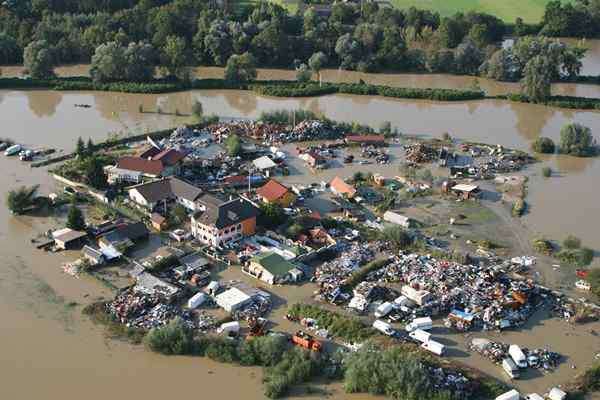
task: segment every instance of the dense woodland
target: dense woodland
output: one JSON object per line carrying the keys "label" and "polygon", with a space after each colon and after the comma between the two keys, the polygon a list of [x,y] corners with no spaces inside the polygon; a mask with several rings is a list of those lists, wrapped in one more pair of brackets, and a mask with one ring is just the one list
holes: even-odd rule
{"label": "dense woodland", "polygon": [[[443,18],[428,10],[379,8],[375,3],[365,2],[363,7],[350,3],[334,4],[331,15],[323,17],[309,7],[303,15],[290,15],[286,9],[269,2],[250,3],[245,8],[231,7],[231,11],[205,0],[6,0],[0,7],[0,65],[24,63],[31,77],[47,78],[52,76],[54,66],[71,63],[92,63],[91,76],[98,81],[145,81],[151,79],[157,66],[167,75],[182,79],[188,77],[190,65],[225,65],[230,62],[231,79],[252,80],[252,66],[296,68],[303,80],[326,66],[367,72],[390,71],[435,72],[480,75],[500,80],[519,80],[535,73],[534,81],[543,83],[561,78],[573,78],[578,75],[585,50],[579,47],[568,47],[543,36],[525,36],[531,34],[600,36],[600,0],[580,0],[574,5],[562,5],[558,1],[549,3],[543,20],[539,26],[524,25],[520,20],[509,26],[494,16],[473,12]],[[512,49],[500,49],[501,38],[508,33],[523,36]]]}

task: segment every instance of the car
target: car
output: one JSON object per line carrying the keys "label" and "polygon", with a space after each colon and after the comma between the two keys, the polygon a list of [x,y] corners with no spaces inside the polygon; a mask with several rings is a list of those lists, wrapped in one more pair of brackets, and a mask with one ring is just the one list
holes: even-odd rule
{"label": "car", "polygon": [[65,186],[63,190],[64,194],[71,195],[77,195],[77,193],[73,188],[69,186]]}

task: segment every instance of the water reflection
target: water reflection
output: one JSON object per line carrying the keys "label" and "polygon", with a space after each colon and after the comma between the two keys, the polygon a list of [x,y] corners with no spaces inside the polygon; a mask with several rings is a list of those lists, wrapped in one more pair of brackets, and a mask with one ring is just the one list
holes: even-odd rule
{"label": "water reflection", "polygon": [[[58,92],[50,91],[45,91],[41,92],[35,91],[24,92],[27,93],[27,99],[30,110],[38,117],[50,117],[54,115],[58,106],[61,102],[62,98],[62,94]],[[42,93],[41,96],[37,94]]]}

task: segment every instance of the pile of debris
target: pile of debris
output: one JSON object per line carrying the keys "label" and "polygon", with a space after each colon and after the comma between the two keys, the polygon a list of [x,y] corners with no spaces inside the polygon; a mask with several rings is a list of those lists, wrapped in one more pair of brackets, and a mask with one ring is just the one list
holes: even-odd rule
{"label": "pile of debris", "polygon": [[409,144],[404,146],[407,161],[411,163],[416,164],[425,163],[433,161],[437,156],[437,152],[431,147],[421,143],[414,144]]}
{"label": "pile of debris", "polygon": [[436,391],[448,391],[457,397],[455,398],[471,398],[475,390],[474,384],[464,375],[457,371],[448,371],[438,367],[431,366],[427,366],[430,378]]}
{"label": "pile of debris", "polygon": [[[469,349],[476,352],[499,366],[505,358],[510,358],[509,349],[510,345],[505,343],[490,341],[486,339],[479,339],[477,338],[472,340]],[[561,360],[561,355],[546,348],[542,349],[531,349],[523,348],[522,350],[527,362],[528,367],[536,369],[542,369],[546,371],[550,371],[557,367]]]}
{"label": "pile of debris", "polygon": [[272,304],[270,298],[262,296],[254,296],[252,302],[240,309],[232,313],[233,320],[238,321],[247,321],[255,320],[263,316],[268,313],[271,309]]}
{"label": "pile of debris", "polygon": [[315,120],[307,120],[299,123],[288,133],[285,138],[287,142],[299,141],[318,140],[335,139],[340,135],[327,124],[321,121]]}

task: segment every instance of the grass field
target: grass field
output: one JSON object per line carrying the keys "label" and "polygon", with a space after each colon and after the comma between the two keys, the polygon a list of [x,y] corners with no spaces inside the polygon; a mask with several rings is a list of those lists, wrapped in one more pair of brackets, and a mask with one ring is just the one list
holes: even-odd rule
{"label": "grass field", "polygon": [[514,22],[517,17],[521,17],[526,23],[537,23],[541,21],[546,4],[551,0],[389,0],[395,7],[402,8],[407,8],[413,6],[424,9],[430,9],[438,12],[443,16],[451,15],[457,12],[475,11],[484,12],[495,16],[507,22]]}

